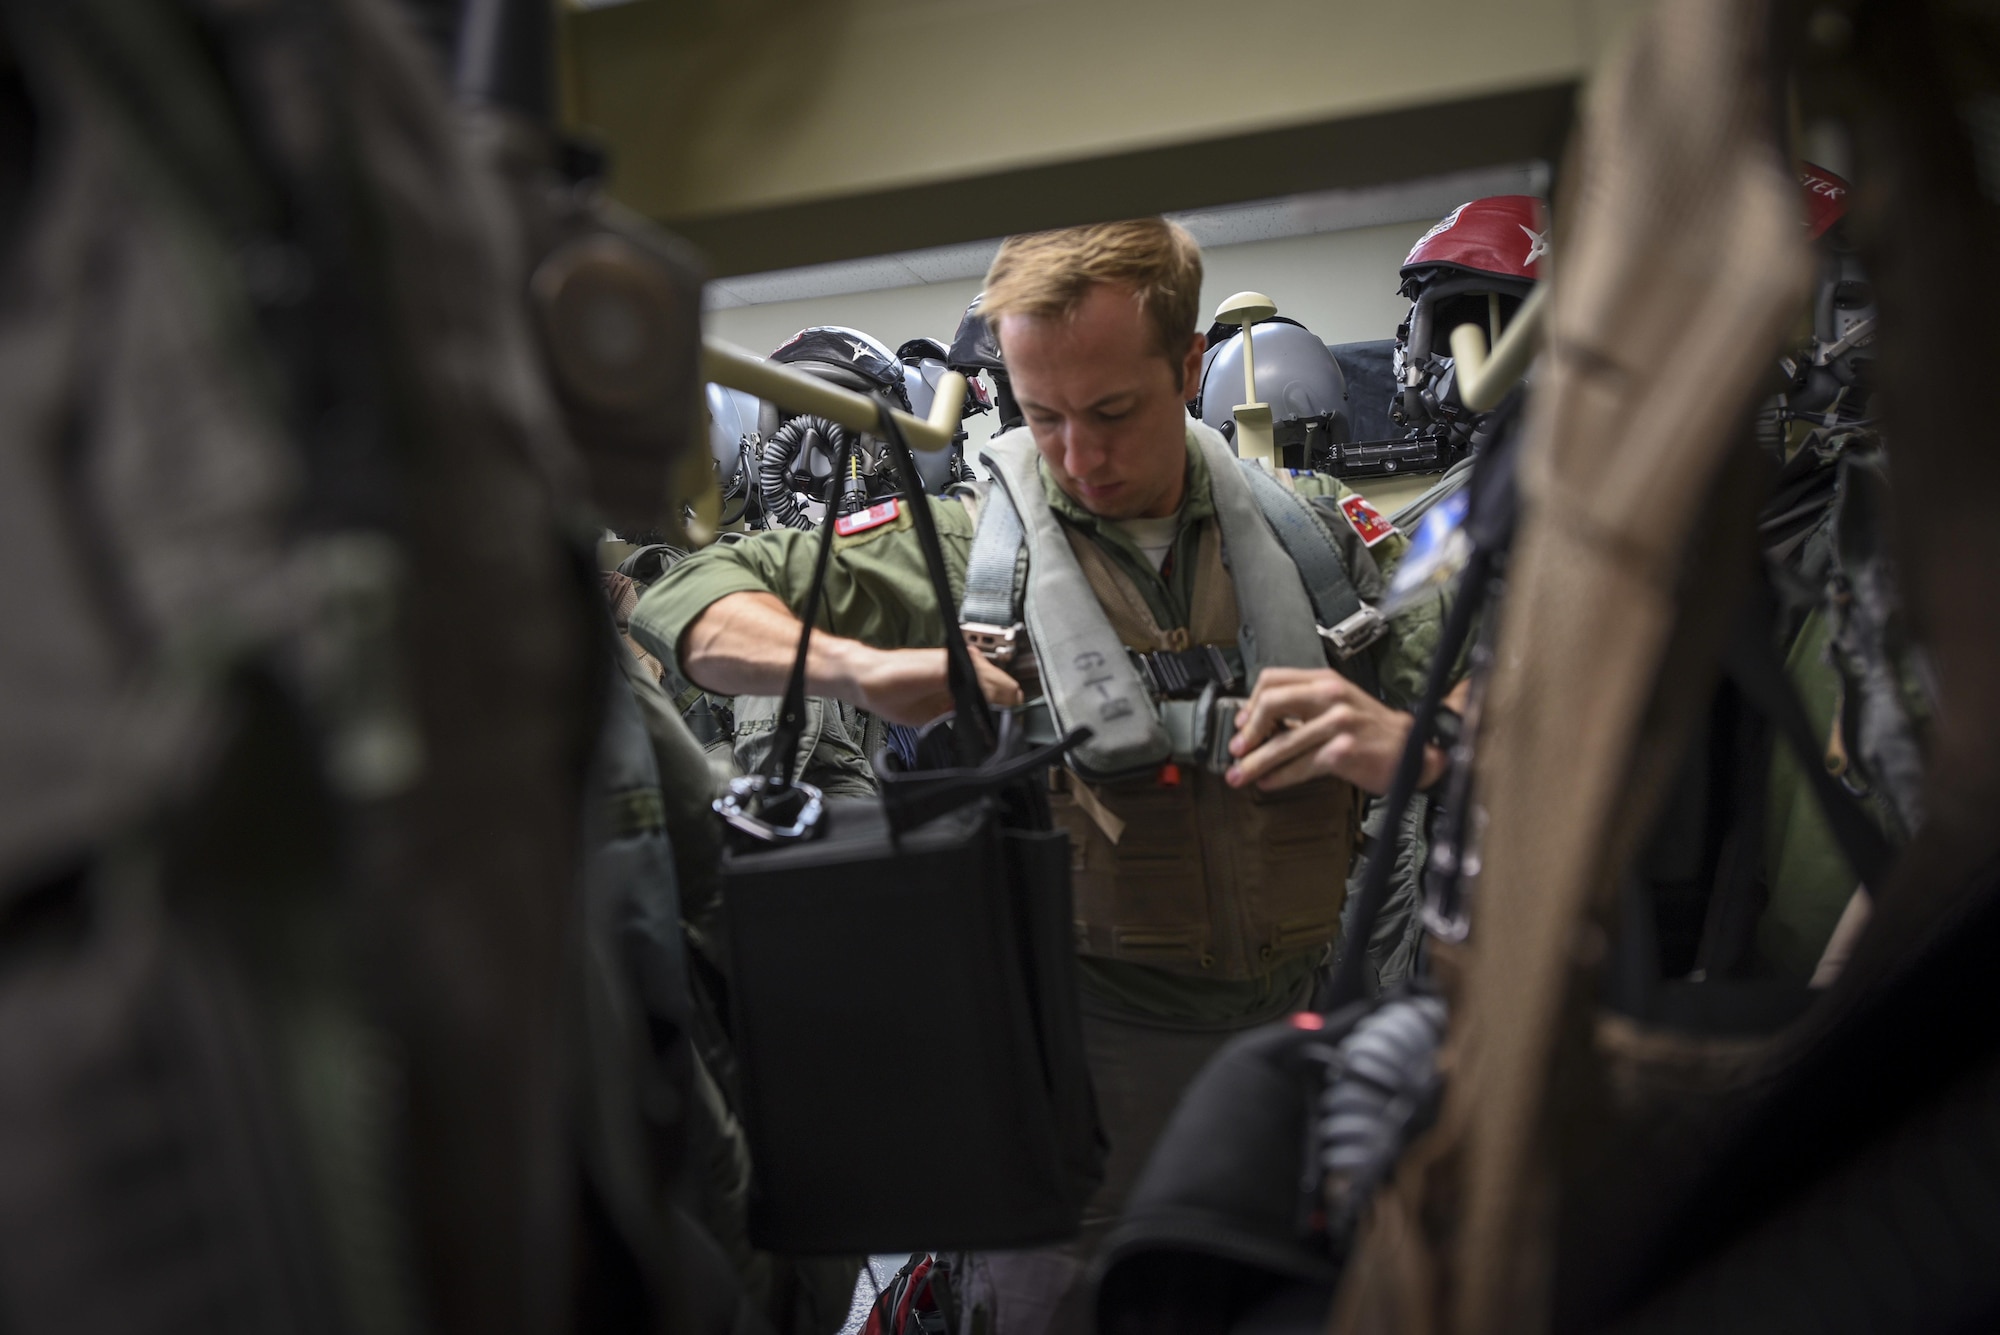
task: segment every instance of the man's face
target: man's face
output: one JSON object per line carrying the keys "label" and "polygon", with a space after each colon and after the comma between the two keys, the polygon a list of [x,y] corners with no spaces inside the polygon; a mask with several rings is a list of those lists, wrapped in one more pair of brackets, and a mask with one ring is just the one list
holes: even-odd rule
{"label": "man's face", "polygon": [[1185,489],[1187,400],[1198,390],[1204,339],[1196,333],[1176,366],[1160,353],[1152,326],[1132,291],[1119,285],[1097,284],[1068,320],[1006,315],[997,330],[1012,387],[1041,454],[1057,484],[1092,514],[1111,519],[1165,517],[1180,507]]}

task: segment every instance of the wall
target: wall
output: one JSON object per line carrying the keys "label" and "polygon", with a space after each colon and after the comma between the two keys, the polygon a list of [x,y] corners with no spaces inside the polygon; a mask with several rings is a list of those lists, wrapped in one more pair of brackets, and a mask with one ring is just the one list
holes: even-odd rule
{"label": "wall", "polygon": [[[1429,224],[1420,221],[1206,250],[1202,310],[1209,315],[1224,298],[1248,288],[1264,292],[1276,301],[1281,312],[1306,324],[1326,342],[1342,342],[1391,337],[1408,304],[1396,294],[1398,265]],[[977,280],[964,281],[711,311],[706,317],[706,332],[765,356],[801,328],[819,324],[845,325],[870,333],[893,347],[910,337],[929,336],[949,341],[964,310],[981,286]],[[989,413],[967,423],[974,448],[990,434],[994,417]]]}
{"label": "wall", "polygon": [[1020,0],[643,0],[566,14],[565,104],[569,121],[609,143],[618,197],[639,210],[682,227],[727,275],[942,244],[1035,227],[1357,186],[1558,155],[1573,95],[1612,21],[1632,0]]}
{"label": "wall", "polygon": [[695,216],[1332,118],[1576,77],[1590,48],[1586,6],[1574,0],[1157,0],[650,0],[573,14],[573,113],[617,139],[625,150],[621,189],[635,205],[663,216]]}

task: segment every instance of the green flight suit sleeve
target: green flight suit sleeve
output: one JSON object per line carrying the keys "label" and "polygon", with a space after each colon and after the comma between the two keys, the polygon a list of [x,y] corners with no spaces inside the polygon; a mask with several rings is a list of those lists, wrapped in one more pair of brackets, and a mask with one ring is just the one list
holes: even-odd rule
{"label": "green flight suit sleeve", "polygon": [[[1314,473],[1292,476],[1293,490],[1310,500],[1341,551],[1358,595],[1369,603],[1379,603],[1396,568],[1409,546],[1408,536],[1397,530],[1368,547],[1340,508],[1344,499],[1359,494],[1332,476]],[[1445,598],[1435,593],[1391,618],[1384,636],[1367,651],[1375,664],[1382,693],[1390,704],[1406,710],[1412,707],[1422,692],[1431,659],[1441,638]]]}
{"label": "green flight suit sleeve", "polygon": [[[939,646],[945,630],[911,515],[905,505],[893,521],[850,536],[836,537],[816,624],[821,628],[883,648]],[[817,532],[786,529],[758,533],[738,542],[714,545],[682,561],[646,591],[630,618],[634,639],[684,677],[679,651],[685,631],[717,600],[737,592],[768,592],[802,614],[809,593],[820,538]],[[939,534],[954,603],[962,596],[973,528],[968,511],[955,500],[927,497]]]}

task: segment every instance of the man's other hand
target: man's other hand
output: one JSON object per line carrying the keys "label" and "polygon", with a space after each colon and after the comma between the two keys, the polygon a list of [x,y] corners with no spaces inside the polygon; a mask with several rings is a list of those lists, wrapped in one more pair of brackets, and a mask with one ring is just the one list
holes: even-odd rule
{"label": "man's other hand", "polygon": [[[944,648],[882,650],[850,642],[853,646],[843,667],[852,691],[840,694],[867,710],[893,722],[919,727],[954,708],[947,684],[947,656]],[[1020,687],[1011,677],[975,652],[971,657],[986,700],[1000,707],[1019,705],[1024,698]]]}
{"label": "man's other hand", "polygon": [[[1379,797],[1388,790],[1414,720],[1409,714],[1390,708],[1332,669],[1273,668],[1266,668],[1237,719],[1237,731],[1228,748],[1236,760],[1225,777],[1232,788],[1254,784],[1263,791],[1285,788],[1319,777],[1337,777]],[[1447,759],[1436,747],[1428,747],[1421,781],[1426,787],[1441,775]]]}

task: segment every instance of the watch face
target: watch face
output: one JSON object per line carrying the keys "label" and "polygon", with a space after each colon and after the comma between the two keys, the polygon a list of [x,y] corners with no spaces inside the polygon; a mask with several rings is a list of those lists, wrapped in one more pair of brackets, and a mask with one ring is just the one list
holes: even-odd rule
{"label": "watch face", "polygon": [[1431,734],[1433,743],[1447,751],[1455,747],[1462,733],[1463,720],[1460,714],[1447,706],[1441,705],[1436,709],[1432,723]]}

